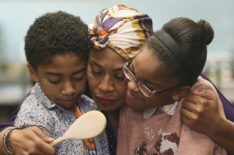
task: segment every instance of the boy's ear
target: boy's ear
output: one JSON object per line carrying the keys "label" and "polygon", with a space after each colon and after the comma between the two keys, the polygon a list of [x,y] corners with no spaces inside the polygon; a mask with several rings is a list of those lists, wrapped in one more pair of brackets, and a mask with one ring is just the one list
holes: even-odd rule
{"label": "boy's ear", "polygon": [[176,101],[181,99],[185,97],[189,92],[191,87],[189,86],[184,86],[184,87],[177,89],[178,90],[174,92],[172,96],[172,98]]}
{"label": "boy's ear", "polygon": [[39,81],[38,77],[37,72],[30,64],[27,64],[27,66],[29,73],[31,77],[34,82],[38,82]]}

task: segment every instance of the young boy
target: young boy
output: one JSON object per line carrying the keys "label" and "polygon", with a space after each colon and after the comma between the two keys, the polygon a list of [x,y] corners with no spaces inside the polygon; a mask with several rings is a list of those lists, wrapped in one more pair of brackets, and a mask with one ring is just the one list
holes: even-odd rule
{"label": "young boy", "polygon": [[[124,76],[129,80],[127,92],[127,106],[121,110],[119,123],[117,153],[119,155],[127,154],[142,155],[146,154],[165,155],[209,155],[213,154],[218,155],[225,155],[226,151],[216,144],[209,138],[205,135],[195,132],[190,129],[181,122],[180,115],[181,105],[183,100],[189,92],[191,87],[196,90],[209,89],[213,94],[217,96],[215,89],[212,85],[203,79],[197,77],[200,75],[206,61],[207,49],[207,45],[212,41],[214,33],[212,28],[208,22],[201,20],[197,23],[187,18],[175,18],[164,25],[162,29],[154,33],[146,42],[132,62],[127,62],[123,67]],[[224,116],[223,110],[219,112]],[[220,109],[222,109],[220,101]],[[215,99],[214,96],[211,100]]]}
{"label": "young boy", "polygon": [[[30,126],[37,126],[50,136],[55,139],[63,135],[64,133],[69,127],[79,116],[88,111],[97,109],[96,103],[83,94],[85,90],[86,82],[86,68],[88,56],[88,36],[87,38],[88,29],[87,25],[83,23],[80,18],[64,12],[59,11],[55,13],[48,13],[36,19],[29,29],[25,39],[25,51],[29,72],[32,78],[36,83],[33,87],[23,103],[15,121],[15,127],[20,128],[24,128]],[[63,142],[56,147],[56,154],[109,154],[107,138],[105,133],[96,138],[85,140],[68,140]]]}

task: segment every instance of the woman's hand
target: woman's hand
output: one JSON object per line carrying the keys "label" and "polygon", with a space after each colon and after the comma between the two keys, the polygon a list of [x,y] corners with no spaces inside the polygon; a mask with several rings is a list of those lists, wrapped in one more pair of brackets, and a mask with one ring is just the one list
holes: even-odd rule
{"label": "woman's hand", "polygon": [[222,117],[219,113],[218,102],[218,97],[215,92],[211,89],[203,89],[201,90],[194,90],[196,91],[190,93],[185,99],[182,104],[181,114],[181,118],[182,122],[191,128],[191,129],[209,136],[216,134],[216,130],[223,118]]}
{"label": "woman's hand", "polygon": [[51,138],[46,134],[39,128],[35,126],[31,127],[28,127],[24,129],[18,130],[13,130],[9,137],[8,142],[8,147],[11,152],[16,155],[22,154],[37,155],[50,155],[55,154],[55,148],[50,145],[51,141],[52,143],[54,139]]}
{"label": "woman's hand", "polygon": [[218,97],[215,93],[215,92],[209,89],[201,89],[203,90],[199,90],[195,91],[188,95],[182,104],[181,114],[181,118],[182,122],[197,132],[204,134],[208,136],[212,139],[218,144],[227,150],[232,154],[234,155],[234,140],[233,142],[234,136],[234,123],[228,120],[221,116],[219,112]]}

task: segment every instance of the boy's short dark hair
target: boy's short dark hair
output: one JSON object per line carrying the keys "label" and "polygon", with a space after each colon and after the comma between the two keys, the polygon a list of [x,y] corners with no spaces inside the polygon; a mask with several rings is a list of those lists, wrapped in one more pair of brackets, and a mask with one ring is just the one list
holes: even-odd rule
{"label": "boy's short dark hair", "polygon": [[30,27],[25,38],[25,50],[26,58],[29,64],[36,70],[38,65],[48,63],[53,56],[58,54],[62,54],[71,52],[76,54],[86,60],[88,59],[88,27],[80,18],[65,12],[60,11],[53,13],[48,13],[36,19],[34,23]]}

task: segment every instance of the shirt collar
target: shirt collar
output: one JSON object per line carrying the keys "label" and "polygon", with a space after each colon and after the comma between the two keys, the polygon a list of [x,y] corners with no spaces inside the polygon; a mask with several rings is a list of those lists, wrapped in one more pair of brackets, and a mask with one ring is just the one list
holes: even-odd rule
{"label": "shirt collar", "polygon": [[151,109],[147,109],[143,111],[143,118],[146,119],[150,118],[151,116],[155,114],[158,109],[162,110],[164,112],[170,116],[174,115],[175,110],[178,103],[178,101],[175,101],[173,104],[165,105],[158,108],[158,107],[153,108]]}

